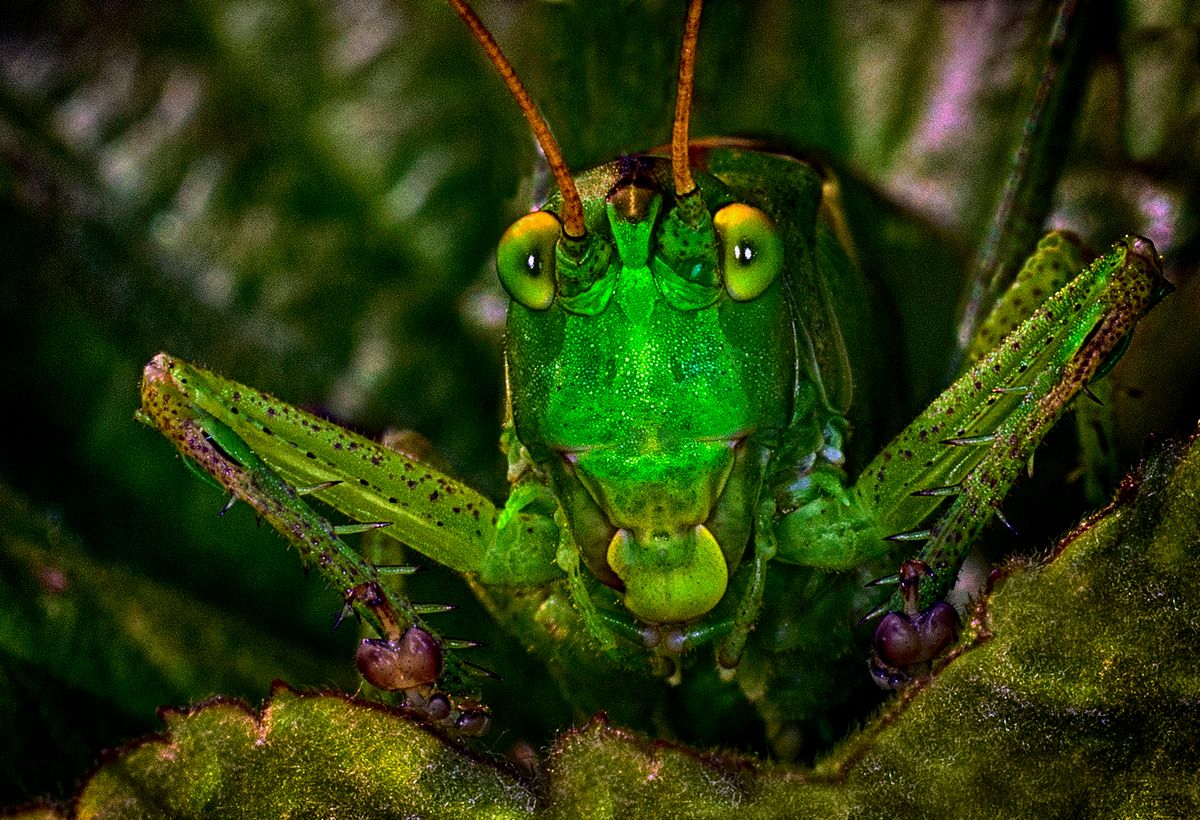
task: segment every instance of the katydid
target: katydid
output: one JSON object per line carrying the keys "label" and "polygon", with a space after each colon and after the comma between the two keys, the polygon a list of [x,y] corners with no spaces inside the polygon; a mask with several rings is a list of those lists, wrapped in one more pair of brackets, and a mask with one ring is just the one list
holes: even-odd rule
{"label": "katydid", "polygon": [[[384,571],[363,559],[344,537],[371,528],[466,576],[490,610],[546,662],[568,696],[585,711],[603,707],[605,691],[627,679],[660,679],[629,719],[651,723],[674,687],[717,711],[757,710],[780,755],[796,754],[795,727],[841,710],[864,680],[895,688],[925,671],[953,644],[960,615],[944,601],[969,548],[992,519],[1043,437],[1091,380],[1101,377],[1140,317],[1166,292],[1158,256],[1148,240],[1129,236],[1088,266],[1069,237],[1053,233],[1041,244],[1012,288],[1042,294],[1015,311],[1006,300],[970,334],[968,370],[875,456],[860,454],[874,421],[892,401],[879,352],[887,343],[886,323],[873,311],[869,281],[853,262],[832,174],[817,166],[742,140],[690,140],[687,126],[701,3],[689,5],[672,142],[667,150],[627,156],[574,175],[492,36],[463,2],[450,0],[495,64],[536,134],[559,190],[500,237],[498,275],[511,300],[506,324],[507,415],[501,436],[513,489],[502,507],[426,462],[362,437],[246,387],[160,353],[145,367],[143,413],[188,457],[282,533],[345,594],[346,603],[378,634],[359,646],[358,668],[376,686],[405,692],[410,706],[469,735],[486,729],[486,712],[471,696],[470,667],[428,621],[437,609],[415,606],[379,580]],[[352,522],[335,526],[308,499],[315,498]],[[1042,273],[1066,268],[1074,274],[1060,282]]]}

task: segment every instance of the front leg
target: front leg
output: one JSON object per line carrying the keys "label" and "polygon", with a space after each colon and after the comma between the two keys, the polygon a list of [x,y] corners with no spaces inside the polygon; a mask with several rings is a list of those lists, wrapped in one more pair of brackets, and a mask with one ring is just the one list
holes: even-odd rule
{"label": "front leg", "polygon": [[[455,652],[472,644],[441,638],[425,617],[445,610],[445,606],[414,604],[379,579],[387,571],[412,571],[404,567],[375,567],[344,541],[344,535],[371,530],[386,534],[463,573],[480,573],[497,542],[497,513],[492,503],[469,487],[423,463],[254,390],[160,353],[144,368],[141,418],[165,434],[192,465],[199,467],[234,498],[247,503],[299,551],[306,565],[317,568],[344,597],[347,610],[354,612],[379,635],[362,643],[356,662],[366,678],[382,689],[405,691],[408,702],[434,720],[469,734],[487,723],[469,697],[460,701],[445,697],[435,686],[470,695],[474,693],[472,667]],[[352,524],[334,525],[308,502],[312,496],[352,519]]]}
{"label": "front leg", "polygon": [[[892,611],[912,624],[938,606],[952,585],[971,545],[994,516],[1040,442],[1077,395],[1111,366],[1140,317],[1169,290],[1162,276],[1160,261],[1150,241],[1129,236],[1055,293],[942,395],[870,464],[855,486],[855,493],[879,515],[892,540],[924,542],[917,556],[922,568],[909,576],[890,603]],[[945,644],[942,630],[932,630],[927,641],[891,641],[897,620],[890,618],[876,641],[877,660],[890,671],[880,679],[904,679],[894,672],[929,660],[930,642]]]}
{"label": "front leg", "polygon": [[[898,553],[908,544],[921,544],[914,561],[907,561],[895,579],[901,586],[883,611],[892,611],[876,636],[877,680],[906,681],[905,668],[921,666],[947,646],[948,620],[942,604],[972,543],[994,516],[1035,449],[1075,396],[1106,371],[1140,318],[1166,291],[1158,256],[1149,241],[1131,236],[1043,301],[1022,323],[1006,318],[1021,302],[1037,304],[1037,292],[1054,290],[1043,281],[1020,280],[1018,296],[1004,301],[984,330],[1000,340],[872,461],[852,487],[845,486],[837,459],[818,455],[790,490],[789,503],[776,526],[779,560],[827,570],[849,570]],[[1050,241],[1033,258],[1031,269],[1054,271],[1059,265],[1062,242]],[[996,330],[1006,323],[1017,326],[1007,336]]]}
{"label": "front leg", "polygon": [[784,470],[773,483],[778,522],[774,526],[778,559],[784,562],[829,571],[845,571],[873,563],[886,556],[891,549],[885,539],[888,534],[874,509],[865,504],[848,482],[841,449],[847,422],[840,415],[827,411],[815,414],[808,424],[796,426],[788,451],[782,454],[781,461],[796,466]]}

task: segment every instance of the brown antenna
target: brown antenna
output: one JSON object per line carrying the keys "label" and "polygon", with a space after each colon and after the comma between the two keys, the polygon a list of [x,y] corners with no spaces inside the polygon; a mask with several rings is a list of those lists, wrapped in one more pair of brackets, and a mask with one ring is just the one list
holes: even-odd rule
{"label": "brown antenna", "polygon": [[678,87],[671,149],[673,179],[676,196],[681,197],[691,194],[696,187],[690,171],[688,155],[688,131],[694,76],[694,69],[702,5],[702,0],[692,0],[689,4],[684,36],[681,50]]}
{"label": "brown antenna", "polygon": [[585,235],[583,205],[577,189],[557,143],[528,93],[520,81],[514,69],[482,22],[464,0],[449,0],[450,4],[467,25],[501,76],[533,131],[554,176],[563,198],[563,211],[562,220],[566,237],[578,239]]}

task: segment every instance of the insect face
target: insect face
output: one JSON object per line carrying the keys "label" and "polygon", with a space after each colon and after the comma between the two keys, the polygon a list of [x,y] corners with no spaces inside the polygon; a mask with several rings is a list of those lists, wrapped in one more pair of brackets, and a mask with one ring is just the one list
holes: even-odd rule
{"label": "insect face", "polygon": [[[549,476],[586,565],[598,580],[624,593],[625,606],[639,619],[653,623],[686,621],[706,614],[720,601],[749,541],[767,464],[792,411],[796,345],[787,291],[780,275],[786,264],[777,225],[764,211],[736,200],[736,193],[712,174],[697,173],[704,210],[693,226],[670,189],[668,160],[643,156],[611,163],[580,176],[579,183],[589,207],[587,260],[603,260],[589,271],[558,251],[553,258],[557,297],[533,301],[515,298],[508,319],[508,372],[516,434]],[[527,241],[510,230],[498,253],[502,282],[516,279],[504,267],[508,257],[523,263],[531,254],[505,245]],[[544,220],[545,210],[523,220]]]}

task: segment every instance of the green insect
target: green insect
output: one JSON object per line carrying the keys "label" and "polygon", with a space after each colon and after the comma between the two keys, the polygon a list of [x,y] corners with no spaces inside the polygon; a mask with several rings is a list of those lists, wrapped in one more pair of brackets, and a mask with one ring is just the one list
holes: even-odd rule
{"label": "green insect", "polygon": [[[873,683],[892,689],[927,671],[955,640],[961,614],[945,602],[965,558],[1046,435],[1074,398],[1109,368],[1140,317],[1165,293],[1159,257],[1147,239],[1127,238],[1089,266],[1068,236],[1050,234],[988,317],[975,322],[963,375],[880,451],[895,404],[884,356],[891,332],[858,266],[839,206],[837,179],[818,166],[738,140],[688,141],[687,124],[701,3],[689,7],[674,137],[670,150],[627,156],[572,176],[547,129],[490,36],[465,4],[451,0],[496,64],[532,124],[559,190],[508,229],[496,249],[499,278],[509,296],[506,354],[508,412],[501,439],[513,488],[502,508],[413,453],[366,439],[247,387],[161,354],[146,365],[143,413],[181,452],[275,527],[345,594],[347,604],[378,634],[359,645],[358,668],[378,688],[403,692],[409,707],[468,736],[487,730],[487,710],[477,699],[463,642],[444,639],[429,621],[440,608],[413,605],[386,576],[409,567],[375,567],[343,538],[370,529],[466,576],[493,615],[541,657],[569,699],[586,713],[610,706],[612,691],[636,681],[645,696],[620,702],[615,720],[650,727],[688,713],[674,731],[711,743],[755,712],[778,755],[795,756],[840,733]],[[352,521],[338,526],[308,501],[318,500]]]}

